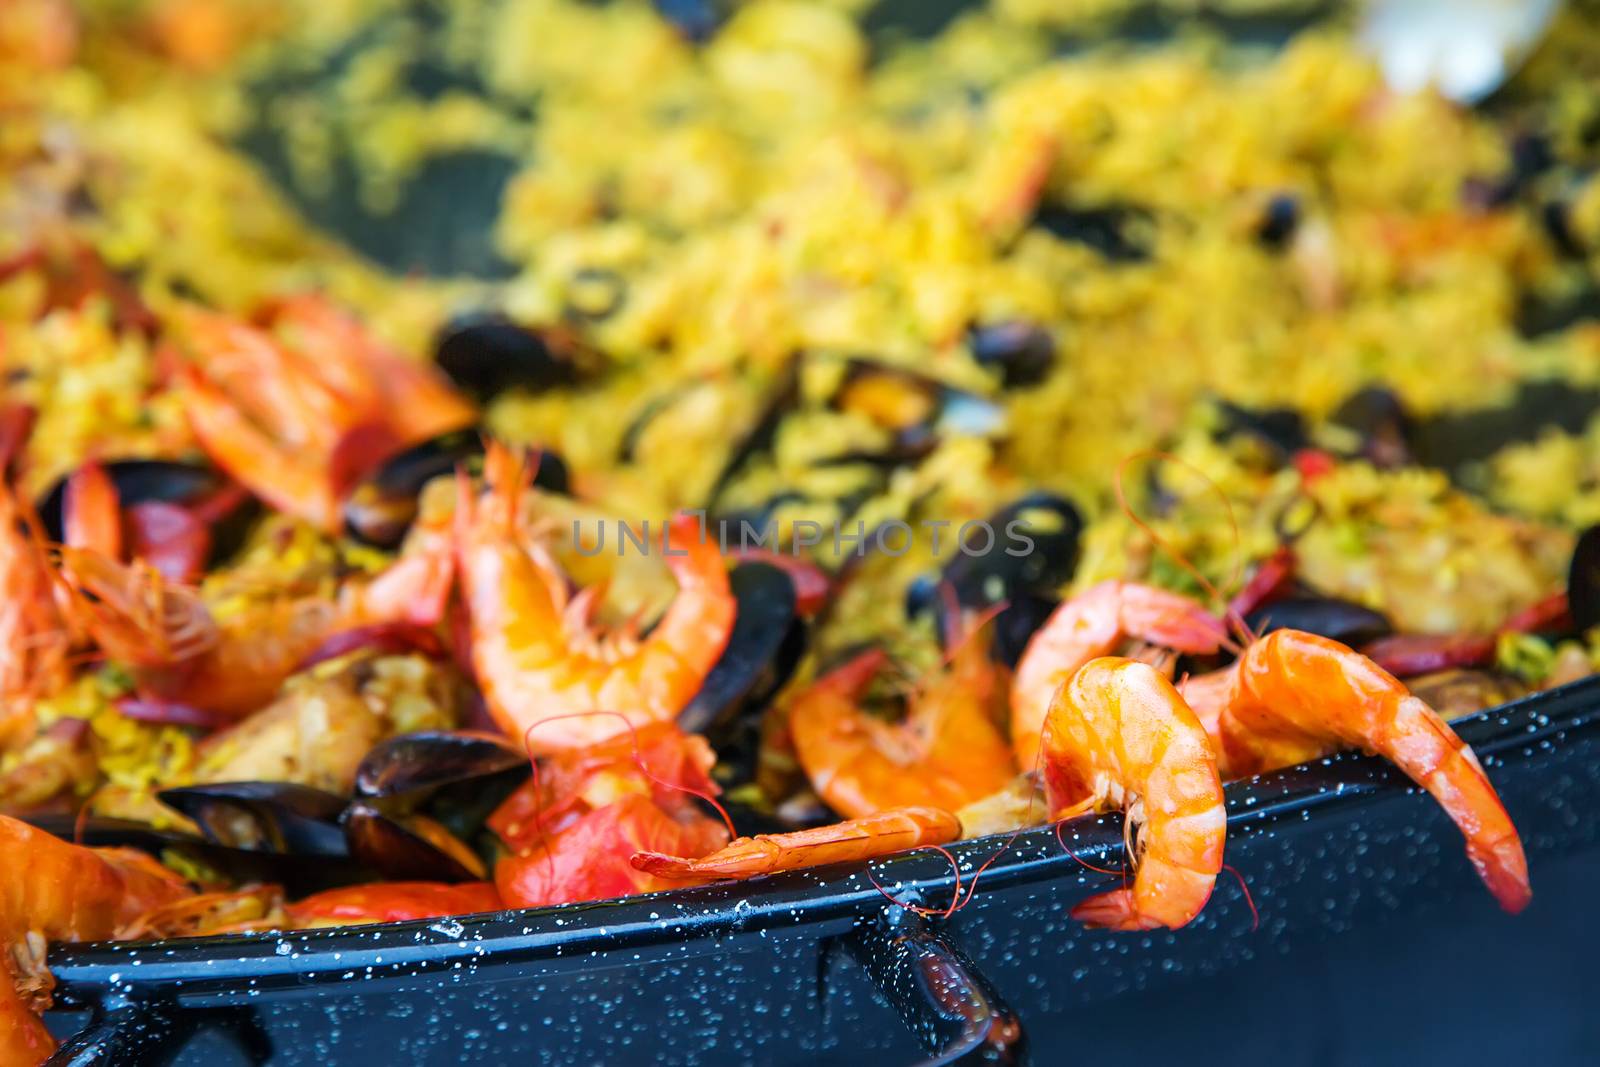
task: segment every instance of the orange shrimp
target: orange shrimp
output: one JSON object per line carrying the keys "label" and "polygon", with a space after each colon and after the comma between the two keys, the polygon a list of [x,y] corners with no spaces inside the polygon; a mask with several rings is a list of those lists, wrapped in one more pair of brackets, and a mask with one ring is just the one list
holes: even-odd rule
{"label": "orange shrimp", "polygon": [[917,806],[888,809],[872,815],[817,828],[788,833],[739,838],[719,850],[697,858],[641,850],[632,857],[633,867],[661,879],[702,881],[735,880],[834,863],[867,860],[914,848],[941,845],[960,838],[962,830],[959,818],[947,811],[932,807]]}
{"label": "orange shrimp", "polygon": [[98,462],[92,460],[85,463],[66,480],[63,498],[63,532],[65,543],[71,546],[96,550],[113,559],[121,557],[123,547],[120,494],[105,467]]}
{"label": "orange shrimp", "polygon": [[36,698],[65,684],[68,679],[71,638],[53,598],[53,579],[32,514],[16,501],[9,486],[0,481],[0,754],[33,736],[33,708]]}
{"label": "orange shrimp", "polygon": [[56,1045],[37,1013],[49,1007],[53,982],[42,961],[47,941],[108,940],[149,910],[168,904],[190,892],[180,878],[143,853],[122,849],[92,849],[70,844],[17,820],[0,815],[0,949],[0,1062],[10,1065],[42,1064]]}
{"label": "orange shrimp", "polygon": [[1003,694],[1002,672],[988,659],[987,643],[970,635],[958,645],[949,666],[927,677],[911,697],[904,721],[892,724],[866,714],[858,706],[858,697],[885,660],[881,652],[867,652],[826,675],[794,698],[789,721],[798,758],[818,795],[845,817],[862,817],[891,808],[921,803],[954,811],[1005,788],[1016,774],[1010,748],[998,726],[995,699]]}
{"label": "orange shrimp", "polygon": [[1135,660],[1104,656],[1082,666],[1058,691],[1049,708],[1043,739],[1043,770],[1051,809],[1056,819],[1109,805],[1122,808],[1137,834],[1133,850],[1134,884],[1081,902],[1070,914],[1091,925],[1126,930],[1184,926],[1204,908],[1222,865],[1227,820],[1212,742],[1173,685],[1155,668]]}
{"label": "orange shrimp", "polygon": [[1466,837],[1468,858],[1497,901],[1509,912],[1519,912],[1532,898],[1521,838],[1472,750],[1462,742],[1438,714],[1371,659],[1336,641],[1306,632],[1277,630],[1249,646],[1236,664],[1224,674],[1186,683],[1186,696],[1207,708],[1227,774],[1241,776],[1300,763],[1349,745],[1384,756],[1435,797]]}
{"label": "orange shrimp", "polygon": [[255,601],[220,618],[214,616],[196,588],[167,580],[154,566],[141,562],[122,565],[94,551],[65,547],[60,550],[60,573],[72,593],[70,618],[84,628],[104,652],[129,666],[143,695],[205,709],[227,719],[240,717],[269,703],[283,681],[332,633],[401,619],[424,627],[438,622],[443,616],[453,576],[453,558],[447,538],[432,541],[421,531],[414,550],[410,548],[385,571],[367,582],[347,581],[334,600],[315,594]]}
{"label": "orange shrimp", "polygon": [[[679,516],[663,533],[664,554],[678,585],[677,595],[661,620],[642,641],[627,634],[594,634],[584,612],[594,601],[582,594],[568,604],[565,580],[546,551],[518,528],[526,471],[520,458],[502,446],[491,443],[485,461],[486,496],[474,500],[464,475],[460,480],[456,513],[457,560],[469,613],[473,664],[488,708],[500,727],[512,736],[525,736],[535,756],[595,744],[634,724],[671,720],[691,700],[720,656],[731,633],[736,608],[721,555],[712,540],[699,536],[692,516]],[[571,715],[596,710],[616,710],[619,715]]]}
{"label": "orange shrimp", "polygon": [[562,752],[541,761],[533,778],[509,797],[489,819],[489,826],[518,854],[500,861],[495,879],[508,905],[526,907],[600,899],[667,888],[667,884],[635,869],[629,860],[640,849],[663,850],[685,855],[700,855],[724,846],[730,837],[723,824],[700,811],[691,798],[713,796],[719,791],[708,775],[716,757],[702,737],[685,734],[672,723],[651,723],[583,749]]}
{"label": "orange shrimp", "polygon": [[278,304],[270,320],[290,341],[225,316],[191,309],[183,318],[192,344],[205,357],[204,363],[181,366],[175,376],[193,432],[213,462],[278,510],[301,517],[330,532],[339,529],[341,493],[375,462],[410,445],[475,423],[474,408],[431,372],[382,347],[355,322],[318,296],[304,296]]}
{"label": "orange shrimp", "polygon": [[313,928],[325,926],[396,922],[503,910],[504,906],[494,885],[484,882],[452,884],[424,882],[393,882],[347,887],[325,891],[287,905],[284,911],[290,928]]}
{"label": "orange shrimp", "polygon": [[1189,653],[1214,653],[1227,638],[1223,623],[1190,598],[1148,585],[1108,579],[1061,604],[1033,636],[1019,662],[1011,690],[1012,742],[1018,765],[1031,770],[1037,762],[1041,732],[1052,696],[1077,669],[1093,658],[1114,653],[1121,642],[1130,637]]}

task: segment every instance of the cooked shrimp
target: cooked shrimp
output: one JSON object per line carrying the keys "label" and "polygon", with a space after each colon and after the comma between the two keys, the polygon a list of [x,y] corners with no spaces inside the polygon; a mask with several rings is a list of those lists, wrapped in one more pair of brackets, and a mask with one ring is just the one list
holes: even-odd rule
{"label": "cooked shrimp", "polygon": [[32,516],[19,506],[9,486],[0,481],[0,754],[31,738],[34,731],[34,705],[37,698],[67,683],[71,638],[53,598],[53,580]]}
{"label": "cooked shrimp", "polygon": [[866,714],[858,707],[859,697],[884,660],[880,652],[867,652],[824,676],[793,699],[789,720],[797,755],[818,795],[845,817],[864,817],[882,810],[921,803],[954,811],[1004,788],[1016,774],[1011,751],[997,724],[996,697],[1003,699],[1003,674],[988,657],[987,642],[970,635],[957,646],[949,665],[924,679],[912,696],[903,722],[893,724]]}
{"label": "cooked shrimp", "polygon": [[387,570],[370,580],[347,580],[333,600],[317,594],[255,599],[218,617],[194,587],[168,581],[150,564],[122,565],[96,552],[67,547],[61,550],[61,575],[71,590],[72,620],[82,625],[105,653],[129,666],[143,695],[202,708],[224,718],[237,718],[267,704],[283,682],[330,633],[397,619],[428,626],[442,618],[454,573],[449,541],[423,533]]}
{"label": "cooked shrimp", "polygon": [[[470,617],[473,664],[491,715],[510,736],[525,737],[535,755],[596,744],[634,724],[671,720],[698,691],[728,642],[736,609],[722,557],[712,540],[698,535],[694,518],[680,515],[663,533],[664,556],[678,584],[677,597],[647,637],[637,640],[627,633],[598,636],[585,616],[594,599],[582,593],[569,604],[564,578],[544,549],[519,528],[522,494],[527,482],[522,461],[501,445],[490,445],[485,464],[486,496],[474,500],[463,477],[456,511],[457,558]],[[617,711],[618,715],[571,715],[596,710]]]}
{"label": "cooked shrimp", "polygon": [[1198,915],[1209,897],[1222,864],[1227,818],[1212,742],[1177,691],[1157,669],[1135,660],[1104,656],[1086,663],[1059,689],[1048,711],[1043,740],[1043,771],[1053,818],[1108,806],[1121,807],[1135,832],[1133,857],[1134,885],[1096,896],[1076,906],[1070,914],[1088,924],[1122,930],[1181,927]]}
{"label": "cooked shrimp", "polygon": [[696,806],[694,798],[713,796],[719,791],[708,775],[716,757],[702,737],[683,733],[673,723],[652,723],[588,747],[559,753],[541,761],[536,775],[503,803],[488,824],[518,854],[500,861],[495,879],[508,906],[536,906],[600,899],[667,888],[667,884],[634,868],[629,861],[642,848],[698,856],[724,846],[730,838],[725,826]]}
{"label": "cooked shrimp", "polygon": [[1040,735],[1053,694],[1080,667],[1093,658],[1113,654],[1124,639],[1134,638],[1188,653],[1214,653],[1227,636],[1223,623],[1189,598],[1151,586],[1108,579],[1061,604],[1031,639],[1018,665],[1011,692],[1012,744],[1020,768],[1033,769],[1038,757]]}
{"label": "cooked shrimp", "polygon": [[180,368],[176,378],[194,434],[215,463],[271,505],[333,532],[340,526],[339,496],[371,464],[410,445],[474,423],[474,408],[428,371],[381,347],[355,323],[319,297],[306,296],[280,303],[271,320],[293,343],[231,318],[195,310],[185,316],[188,335],[205,361]]}
{"label": "cooked shrimp", "polygon": [[1218,743],[1227,774],[1239,776],[1296,764],[1348,745],[1384,756],[1435,797],[1466,837],[1468,858],[1505,911],[1518,912],[1532,899],[1526,863],[1519,835],[1472,750],[1460,740],[1438,714],[1374,661],[1335,641],[1302,631],[1278,630],[1249,646],[1228,675],[1232,683],[1225,688],[1208,679],[1203,689],[1186,688],[1192,698],[1212,705]]}
{"label": "cooked shrimp", "polygon": [[182,880],[142,853],[124,849],[91,849],[67,843],[17,820],[0,815],[0,919],[0,1062],[10,1065],[42,1064],[56,1044],[37,1014],[50,1006],[53,981],[42,962],[47,942],[109,939],[149,910],[168,904],[189,892]]}
{"label": "cooked shrimp", "polygon": [[789,833],[738,838],[720,850],[695,858],[643,850],[632,856],[633,867],[663,879],[708,881],[745,878],[828,864],[872,859],[909,849],[942,844],[958,839],[963,833],[957,816],[938,808],[918,806],[896,808],[826,826]]}
{"label": "cooked shrimp", "polygon": [[118,490],[103,465],[92,460],[83,464],[67,479],[63,496],[63,531],[65,543],[72,546],[94,550],[114,559],[122,555],[121,505]]}

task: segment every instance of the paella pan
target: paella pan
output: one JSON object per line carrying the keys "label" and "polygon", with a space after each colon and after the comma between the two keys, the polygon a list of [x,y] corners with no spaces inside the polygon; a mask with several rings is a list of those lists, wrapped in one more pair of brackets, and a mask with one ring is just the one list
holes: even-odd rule
{"label": "paella pan", "polygon": [[[1531,899],[1523,839],[1483,767],[1525,724],[1461,718],[1531,696],[1532,733],[1577,730],[1600,606],[1595,445],[1600,335],[1592,324],[1600,219],[1591,10],[1573,4],[1514,80],[1478,108],[1392,87],[1335,18],[1260,45],[1228,19],[1129,34],[1122,5],[991,4],[910,33],[866,4],[424,4],[26,3],[0,13],[4,522],[0,822],[5,852],[3,1026],[8,1062],[42,1062],[54,1043],[38,1019],[57,982],[118,985],[120,964],[51,967],[51,943],[207,938],[241,963],[320,926],[349,954],[356,923],[439,923],[494,912],[555,951],[568,908],[648,894],[619,916],[691,899],[776,912],[798,870],[844,911],[875,898],[912,929],[1049,869],[1099,886],[1069,921],[1136,935],[1200,922],[1215,887],[1256,909],[1233,854],[1227,781],[1259,791],[1261,820],[1320,800],[1275,772],[1365,750],[1429,793],[1464,836],[1465,864],[1508,912]],[[496,175],[475,224],[406,204],[431,171],[465,163]],[[960,971],[960,956],[897,927],[879,939]],[[342,198],[365,219],[337,236],[320,225]],[[373,236],[432,225],[438,248]]]}

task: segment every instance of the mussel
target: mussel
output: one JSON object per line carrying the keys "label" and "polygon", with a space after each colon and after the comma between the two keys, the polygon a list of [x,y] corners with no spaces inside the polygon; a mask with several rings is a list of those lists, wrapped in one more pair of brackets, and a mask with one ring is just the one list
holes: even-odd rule
{"label": "mussel", "polygon": [[447,325],[435,343],[434,361],[457,386],[483,402],[511,388],[538,390],[568,386],[580,380],[587,372],[580,351],[563,336],[551,331],[540,332],[493,313],[460,317]]}
{"label": "mussel", "polygon": [[1567,583],[1568,608],[1576,630],[1581,634],[1600,623],[1600,525],[1593,525],[1584,530],[1577,539],[1570,562]]}
{"label": "mussel", "polygon": [[1046,492],[1031,493],[985,520],[995,535],[982,552],[956,550],[937,576],[926,575],[914,581],[907,590],[906,611],[910,618],[932,610],[942,636],[955,632],[954,621],[945,617],[947,605],[939,587],[948,585],[960,609],[980,610],[1005,601],[1006,606],[995,619],[994,654],[1012,664],[1033,633],[1054,608],[1056,589],[1070,579],[1077,565],[1083,520],[1077,508],[1068,499]]}
{"label": "mussel", "polygon": [[1359,390],[1344,401],[1330,416],[1329,421],[1353,433],[1360,442],[1358,454],[1380,469],[1398,468],[1414,462],[1411,441],[1414,423],[1402,399],[1392,390],[1378,386],[1370,386]]}
{"label": "mussel", "polygon": [[1267,447],[1281,463],[1310,443],[1303,415],[1291,408],[1272,408],[1254,409],[1241,406],[1225,400],[1217,400],[1216,406],[1221,422],[1215,436],[1224,440],[1239,436],[1250,438]]}
{"label": "mussel", "polygon": [[383,812],[373,804],[357,800],[345,809],[341,820],[351,854],[389,880],[454,882],[481,881],[487,877],[488,865],[465,844],[440,824],[425,816]]}
{"label": "mussel", "polygon": [[850,360],[842,381],[831,402],[841,410],[859,411],[895,433],[895,447],[916,449],[918,445],[943,433],[992,434],[1002,426],[1003,411],[991,400],[908,370],[861,359]]}
{"label": "mussel", "polygon": [[[485,445],[483,432],[475,428],[445,433],[390,457],[355,485],[346,498],[342,511],[347,535],[376,547],[393,548],[399,545],[417,515],[419,493],[428,482],[462,467],[473,469],[481,465]],[[570,491],[568,470],[564,461],[554,452],[542,450],[533,484],[548,491],[565,494]]]}
{"label": "mussel", "polygon": [[177,855],[205,869],[214,871],[237,884],[262,883],[281,885],[290,897],[300,897],[327,889],[373,881],[376,873],[343,855],[274,852],[226,846],[182,831],[157,829],[145,823],[98,816],[81,819],[73,815],[29,815],[25,821],[60,838],[93,847],[122,847],[138,849],[160,859]]}
{"label": "mussel", "polygon": [[1321,596],[1292,596],[1273,600],[1249,613],[1245,621],[1254,632],[1262,635],[1281,629],[1303,630],[1353,646],[1364,644],[1393,633],[1393,625],[1383,614],[1356,603],[1338,598]]}
{"label": "mussel", "polygon": [[1047,232],[1060,239],[1086,245],[1112,263],[1132,263],[1149,259],[1148,241],[1138,231],[1148,225],[1150,215],[1147,210],[1132,205],[1114,204],[1090,207],[1069,205],[1056,201],[1046,201],[1035,212],[1030,226]]}
{"label": "mussel", "polygon": [[341,816],[350,854],[392,880],[470,881],[483,879],[489,869],[487,857],[474,850],[489,814],[532,772],[528,756],[497,735],[460,731],[430,731],[397,736],[375,745],[356,772],[355,798]]}
{"label": "mussel", "polygon": [[971,328],[968,341],[973,357],[979,364],[999,370],[1003,384],[1008,388],[1033,386],[1044,380],[1054,366],[1056,355],[1055,342],[1049,332],[1042,327],[1027,322],[1013,321]]}
{"label": "mussel", "polygon": [[347,801],[343,797],[307,786],[284,782],[228,782],[169,789],[158,792],[158,800],[194,821],[206,839],[216,844],[249,851],[340,857],[349,855],[338,821]]}
{"label": "mussel", "polygon": [[[259,510],[252,498],[242,492],[221,473],[210,466],[168,460],[124,459],[105,462],[103,466],[117,490],[121,506],[126,509],[142,504],[159,503],[179,505],[189,509],[207,512],[213,561],[228,557],[242,545]],[[37,511],[46,536],[57,543],[64,538],[63,515],[67,477],[55,482],[38,500]]]}
{"label": "mussel", "polygon": [[795,589],[789,576],[779,567],[763,562],[744,562],[733,569],[728,580],[738,606],[734,630],[720,658],[705,679],[700,690],[678,716],[678,725],[687,732],[704,732],[727,723],[744,709],[761,706],[790,678],[805,648],[807,627],[798,612]]}

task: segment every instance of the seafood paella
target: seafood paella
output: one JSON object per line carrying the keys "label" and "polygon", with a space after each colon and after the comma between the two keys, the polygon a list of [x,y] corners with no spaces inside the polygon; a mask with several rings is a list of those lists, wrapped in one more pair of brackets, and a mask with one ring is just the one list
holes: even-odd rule
{"label": "seafood paella", "polygon": [[[1098,34],[1129,5],[994,0],[908,33],[865,2],[640,3],[167,0],[10,0],[0,23],[0,1060],[31,1064],[49,1055],[47,944],[371,923],[597,900],[851,861],[1121,811],[1131,862],[1120,884],[1071,908],[1076,921],[1122,931],[1184,926],[1202,912],[1225,862],[1224,782],[1355,748],[1390,759],[1457,823],[1471,868],[1508,912],[1532,899],[1519,833],[1452,719],[1593,674],[1600,659],[1600,123],[1600,10],[1572,3],[1517,77],[1478,107],[1390,87],[1336,19],[1261,48],[1194,26],[1131,43]],[[378,232],[427,228],[406,201],[441,163],[467,160],[505,176],[455,261],[370,246],[324,225],[328,201],[350,198]]]}

